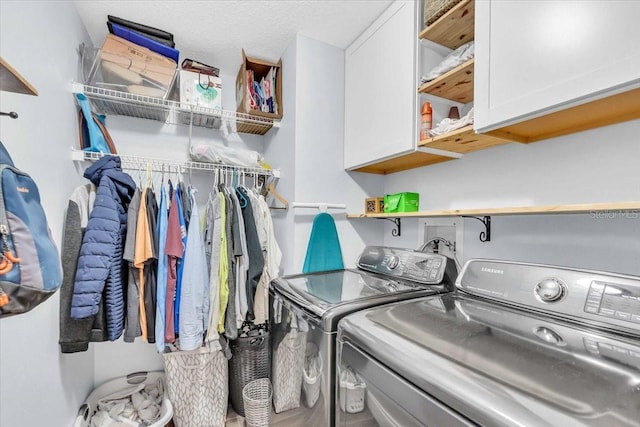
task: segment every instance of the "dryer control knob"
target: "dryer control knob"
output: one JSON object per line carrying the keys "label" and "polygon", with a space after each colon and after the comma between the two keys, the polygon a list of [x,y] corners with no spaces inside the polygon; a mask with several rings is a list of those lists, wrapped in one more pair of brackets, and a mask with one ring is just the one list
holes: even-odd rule
{"label": "dryer control knob", "polygon": [[543,302],[555,302],[561,299],[565,295],[566,291],[566,286],[558,279],[551,278],[549,279],[545,279],[541,281],[536,285],[535,289],[535,293],[538,298]]}

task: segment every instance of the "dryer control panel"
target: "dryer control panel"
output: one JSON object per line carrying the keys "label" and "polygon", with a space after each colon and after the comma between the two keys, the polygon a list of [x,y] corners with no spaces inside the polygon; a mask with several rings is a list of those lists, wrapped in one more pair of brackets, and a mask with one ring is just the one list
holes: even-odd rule
{"label": "dryer control panel", "polygon": [[359,258],[356,265],[361,269],[397,278],[427,284],[437,284],[441,283],[444,277],[447,263],[447,258],[443,255],[413,251],[408,249],[393,248],[378,246],[367,246]]}

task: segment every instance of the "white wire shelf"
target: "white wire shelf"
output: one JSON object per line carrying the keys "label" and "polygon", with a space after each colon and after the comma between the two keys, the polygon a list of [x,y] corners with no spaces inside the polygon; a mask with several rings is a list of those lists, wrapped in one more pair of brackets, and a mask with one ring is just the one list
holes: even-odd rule
{"label": "white wire shelf", "polygon": [[[189,161],[172,160],[152,158],[127,155],[116,154],[121,160],[122,168],[126,170],[145,170],[149,166],[153,172],[172,172],[178,170],[182,173],[189,171],[202,171],[211,173],[237,171],[249,175],[255,175],[275,178],[280,179],[280,170],[268,169],[252,168],[221,164]],[[103,153],[72,149],[72,161],[95,161],[106,155]]]}
{"label": "white wire shelf", "polygon": [[175,101],[134,94],[105,88],[86,85],[79,83],[72,83],[72,93],[83,93],[91,102],[94,109],[99,113],[119,115],[159,121],[170,124],[195,126],[218,129],[224,119],[236,122],[238,132],[263,135],[273,127],[279,127],[279,121],[267,118],[226,110],[207,108]]}

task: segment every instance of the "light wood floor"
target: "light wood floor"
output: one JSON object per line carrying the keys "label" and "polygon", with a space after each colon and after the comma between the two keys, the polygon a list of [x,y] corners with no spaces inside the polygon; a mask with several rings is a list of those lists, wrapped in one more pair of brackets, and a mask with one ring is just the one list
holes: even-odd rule
{"label": "light wood floor", "polygon": [[[301,416],[304,408],[297,408],[299,409],[294,409],[277,414],[273,411],[272,416],[272,426],[285,427],[297,427],[302,425],[303,416]],[[244,417],[241,416],[235,412],[230,405],[228,412],[226,426],[227,427],[245,427]]]}
{"label": "light wood floor", "polygon": [[[305,415],[308,416],[307,409],[301,406],[301,407],[277,414],[273,411],[272,416],[272,426],[281,427],[298,427],[309,424],[305,420]],[[349,425],[355,427],[367,427],[378,426],[368,409],[367,409],[356,416],[352,416],[349,420]],[[226,427],[245,427],[244,417],[239,415],[229,406],[227,418]]]}

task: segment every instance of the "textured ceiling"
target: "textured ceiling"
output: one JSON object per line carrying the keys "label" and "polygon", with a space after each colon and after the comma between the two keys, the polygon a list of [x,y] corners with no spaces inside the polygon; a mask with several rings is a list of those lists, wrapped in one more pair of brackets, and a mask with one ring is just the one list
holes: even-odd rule
{"label": "textured ceiling", "polygon": [[343,48],[348,46],[393,0],[243,0],[231,1],[215,0],[203,1],[191,0],[171,1],[167,0],[153,1],[76,0],[75,4],[93,42],[97,47],[101,46],[107,31],[106,21],[109,14],[172,32],[181,60],[188,57],[221,68],[221,74],[235,75],[242,60],[241,49],[245,49],[247,55],[272,60],[278,60],[297,33]]}

